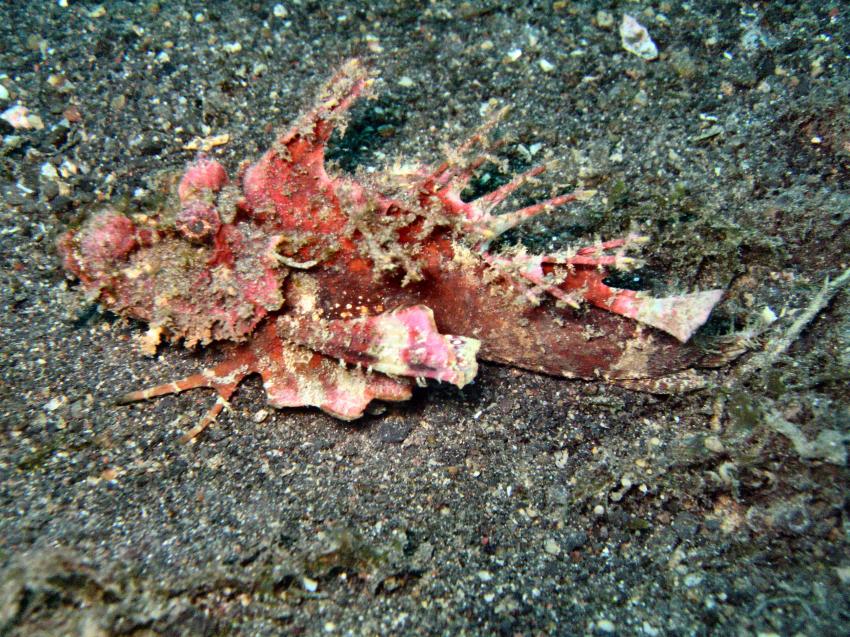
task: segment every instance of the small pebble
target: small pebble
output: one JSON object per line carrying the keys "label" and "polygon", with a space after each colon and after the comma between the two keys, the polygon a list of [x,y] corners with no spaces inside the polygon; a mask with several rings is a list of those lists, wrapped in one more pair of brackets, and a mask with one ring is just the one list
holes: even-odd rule
{"label": "small pebble", "polygon": [[11,125],[15,129],[33,129],[40,130],[44,128],[43,120],[37,115],[31,114],[27,108],[20,104],[16,104],[3,112],[0,117]]}
{"label": "small pebble", "polygon": [[115,111],[121,111],[126,105],[127,99],[125,95],[121,94],[113,98],[110,102],[110,108]]}
{"label": "small pebble", "polygon": [[542,71],[546,73],[552,72],[556,68],[553,64],[544,58],[541,58],[538,63]]}
{"label": "small pebble", "polygon": [[287,17],[288,13],[286,7],[282,4],[279,3],[273,6],[273,13],[274,17],[281,19]]}
{"label": "small pebble", "polygon": [[544,550],[548,553],[552,555],[556,555],[560,554],[561,550],[560,546],[551,538],[546,538],[544,545]]}
{"label": "small pebble", "polygon": [[41,193],[45,200],[52,200],[59,195],[59,185],[52,181],[48,181],[43,185],[41,189]]}
{"label": "small pebble", "polygon": [[63,112],[63,117],[70,123],[79,123],[82,119],[82,115],[80,111],[78,106],[74,105],[69,105]]}
{"label": "small pebble", "polygon": [[569,452],[566,450],[561,450],[554,453],[555,464],[557,468],[562,469],[566,467],[568,463],[569,457]]}
{"label": "small pebble", "polygon": [[770,325],[776,321],[778,317],[775,313],[769,306],[765,306],[760,313],[760,317],[762,321],[765,325]]}
{"label": "small pebble", "polygon": [[107,481],[112,481],[116,479],[119,473],[113,468],[107,468],[101,472],[100,479]]}
{"label": "small pebble", "polygon": [[610,29],[614,24],[614,16],[610,13],[603,10],[598,10],[595,17],[596,23],[600,28],[606,29]]}
{"label": "small pebble", "polygon": [[690,573],[684,577],[683,582],[684,585],[689,588],[693,588],[699,585],[703,580],[703,576],[698,573]]}
{"label": "small pebble", "polygon": [[68,402],[67,396],[62,395],[53,398],[42,407],[47,411],[51,412],[57,410]]}
{"label": "small pebble", "polygon": [[635,20],[631,15],[624,14],[620,29],[621,42],[622,46],[626,51],[635,55],[647,61],[653,60],[658,57],[658,51],[646,28]]}
{"label": "small pebble", "polygon": [[80,169],[75,163],[65,158],[60,165],[59,170],[60,175],[64,178],[67,178],[73,175],[77,175],[80,171]]}
{"label": "small pebble", "polygon": [[55,89],[59,89],[65,84],[65,80],[64,76],[57,74],[52,74],[48,77],[47,82],[48,84]]}
{"label": "small pebble", "polygon": [[53,164],[49,162],[45,162],[41,167],[40,173],[42,177],[53,180],[58,179],[58,172],[56,168]]}
{"label": "small pebble", "polygon": [[371,52],[376,53],[382,53],[384,49],[381,45],[378,37],[372,34],[367,34],[364,39],[366,40],[367,47]]}
{"label": "small pebble", "polygon": [[642,629],[645,635],[652,637],[657,637],[660,635],[660,631],[647,622],[645,620],[642,625]]}
{"label": "small pebble", "polygon": [[703,443],[706,449],[714,453],[721,453],[725,450],[722,441],[716,436],[712,435],[705,438]]}
{"label": "small pebble", "polygon": [[511,63],[515,62],[521,58],[522,54],[522,50],[518,48],[514,48],[506,53],[504,60],[505,63]]}

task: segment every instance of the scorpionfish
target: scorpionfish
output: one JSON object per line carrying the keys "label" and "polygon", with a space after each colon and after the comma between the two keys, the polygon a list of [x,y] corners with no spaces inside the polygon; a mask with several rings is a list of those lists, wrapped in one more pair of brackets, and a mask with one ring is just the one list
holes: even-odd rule
{"label": "scorpionfish", "polygon": [[495,214],[512,193],[545,170],[540,165],[472,201],[465,201],[460,194],[487,157],[489,121],[439,166],[392,169],[376,176],[330,175],[325,166],[325,148],[334,129],[345,125],[347,110],[374,85],[363,63],[355,58],[344,64],[321,91],[314,105],[253,164],[244,164],[234,180],[216,160],[201,155],[172,183],[168,197],[156,209],[130,215],[109,204],[58,239],[64,267],[78,279],[89,297],[119,315],[141,320],[150,326],[142,341],[152,353],[162,338],[191,347],[223,341],[223,362],[192,376],[122,396],[122,403],[203,387],[217,391],[217,402],[183,440],[192,439],[215,419],[244,377],[258,372],[271,407],[315,406],[340,419],[358,419],[372,400],[401,401],[411,397],[413,385],[431,378],[463,387],[476,377],[478,358],[563,377],[606,380],[628,386],[660,390],[707,356],[688,341],[723,295],[720,289],[661,298],[606,285],[609,269],[629,269],[638,263],[626,254],[643,239],[635,235],[551,254],[531,254],[522,249],[491,251],[493,239],[534,216],[594,194],[582,188],[514,211]]}

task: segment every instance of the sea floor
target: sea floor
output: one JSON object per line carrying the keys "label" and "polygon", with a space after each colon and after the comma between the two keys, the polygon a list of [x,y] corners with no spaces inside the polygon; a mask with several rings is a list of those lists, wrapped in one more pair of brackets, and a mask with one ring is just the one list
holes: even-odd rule
{"label": "sea floor", "polygon": [[[0,4],[0,154],[0,634],[5,635],[737,635],[844,635],[850,624],[850,515],[845,445],[850,439],[850,294],[836,285],[817,296],[850,265],[850,10],[843,2],[524,2],[473,1],[90,2],[52,1]],[[474,186],[484,190],[541,160],[560,162],[518,199],[532,201],[580,184],[599,192],[584,204],[545,215],[505,239],[539,251],[640,231],[652,238],[642,254],[647,266],[625,282],[658,294],[721,287],[729,291],[703,331],[704,338],[746,332],[748,353],[710,376],[705,390],[663,397],[596,382],[564,380],[486,363],[465,390],[433,385],[354,424],[308,409],[280,411],[267,408],[258,378],[244,383],[216,424],[189,446],[178,441],[211,404],[205,390],[117,408],[111,402],[124,392],[182,377],[218,360],[216,347],[193,351],[165,345],[154,358],[141,354],[137,341],[145,326],[100,311],[62,271],[54,240],[101,202],[142,202],[156,174],[181,169],[203,147],[235,172],[303,109],[335,67],[351,56],[361,56],[375,72],[375,99],[356,104],[346,133],[331,143],[338,171],[378,171],[396,161],[435,163],[499,106],[509,105],[498,162],[483,166]],[[625,12],[646,27],[660,54],[651,62],[623,49],[618,28]]]}

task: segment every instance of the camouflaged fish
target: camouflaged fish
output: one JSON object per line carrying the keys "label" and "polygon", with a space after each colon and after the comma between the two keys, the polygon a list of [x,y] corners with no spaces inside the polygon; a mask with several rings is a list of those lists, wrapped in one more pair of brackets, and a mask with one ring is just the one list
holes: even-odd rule
{"label": "camouflaged fish", "polygon": [[218,402],[184,438],[191,439],[212,422],[245,376],[260,373],[269,404],[275,407],[315,406],[342,420],[359,418],[372,400],[408,400],[414,383],[434,379],[462,387],[475,378],[479,359],[570,378],[600,379],[628,386],[657,389],[689,382],[688,369],[705,358],[701,351],[687,342],[723,295],[720,289],[658,299],[605,284],[609,269],[631,269],[638,263],[627,254],[644,239],[633,235],[574,250],[534,255],[523,250],[491,251],[491,242],[506,230],[553,208],[590,197],[594,193],[580,189],[518,210],[494,214],[515,190],[544,171],[540,165],[475,200],[463,201],[461,192],[487,157],[488,123],[439,166],[389,170],[369,178],[327,174],[325,163],[326,144],[354,101],[373,85],[362,62],[351,59],[326,84],[313,108],[232,181],[219,161],[200,156],[174,184],[168,204],[142,214],[128,214],[108,205],[58,240],[65,268],[80,280],[88,295],[117,314],[147,322],[146,346],[153,351],[162,338],[191,347],[225,341],[222,363],[192,376],[122,397],[124,403],[205,386],[217,391]]}

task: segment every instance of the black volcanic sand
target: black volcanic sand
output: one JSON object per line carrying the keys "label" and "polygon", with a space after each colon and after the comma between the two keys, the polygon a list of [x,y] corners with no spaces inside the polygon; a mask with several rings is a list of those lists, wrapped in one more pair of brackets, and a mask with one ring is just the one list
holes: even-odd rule
{"label": "black volcanic sand", "polygon": [[[785,330],[823,284],[848,266],[850,203],[850,12],[843,2],[430,2],[289,0],[285,2],[49,2],[0,5],[0,111],[22,103],[45,127],[16,130],[3,121],[0,160],[0,423],[0,635],[405,634],[840,635],[848,629],[850,574],[847,468],[850,297],[841,291],[778,359],[760,371],[743,373],[748,356],[714,374],[710,388],[688,395],[652,396],[594,382],[571,382],[487,364],[467,389],[433,386],[356,423],[339,422],[315,410],[268,410],[257,378],[244,384],[219,422],[191,446],[177,441],[213,401],[204,390],[123,408],[110,404],[122,392],[177,378],[218,360],[216,351],[162,347],[156,359],[140,355],[136,342],[144,327],[101,312],[63,275],[54,240],[100,199],[140,208],[151,195],[151,177],[192,160],[189,141],[229,133],[230,141],[210,151],[235,172],[241,160],[257,156],[343,59],[361,55],[380,78],[374,99],[357,104],[344,137],[334,139],[330,153],[340,171],[379,170],[397,160],[435,163],[498,106],[511,105],[498,162],[483,167],[471,190],[488,190],[536,162],[559,157],[559,166],[516,198],[519,206],[580,183],[599,192],[587,203],[547,215],[504,239],[538,250],[621,236],[633,228],[651,236],[644,270],[618,281],[658,294],[723,286],[729,293],[702,333],[711,337],[760,327],[771,312],[781,318],[749,345],[756,350]],[[647,26],[661,53],[649,63],[621,49],[617,26],[626,10]]]}

